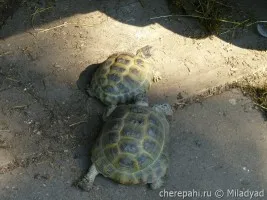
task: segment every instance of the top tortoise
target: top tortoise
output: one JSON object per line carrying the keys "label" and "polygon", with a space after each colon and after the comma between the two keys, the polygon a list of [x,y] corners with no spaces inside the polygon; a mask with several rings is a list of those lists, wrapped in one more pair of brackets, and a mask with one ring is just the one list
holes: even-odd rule
{"label": "top tortoise", "polygon": [[158,82],[161,78],[159,72],[154,72],[150,64],[145,59],[151,56],[150,51],[152,47],[150,46],[146,46],[136,51],[136,55],[128,53],[119,53],[111,55],[109,58],[99,65],[96,71],[93,75],[91,82],[87,90],[90,96],[96,97],[109,107],[104,117],[108,115],[115,109],[117,104],[124,103],[131,101],[138,101],[147,98],[146,94],[150,87],[152,82]]}

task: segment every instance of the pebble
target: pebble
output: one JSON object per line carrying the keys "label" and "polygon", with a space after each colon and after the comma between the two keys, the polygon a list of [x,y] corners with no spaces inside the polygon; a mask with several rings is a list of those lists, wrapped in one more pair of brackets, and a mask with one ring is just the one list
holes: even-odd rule
{"label": "pebble", "polygon": [[230,104],[234,105],[238,104],[237,103],[236,99],[230,99],[229,102]]}

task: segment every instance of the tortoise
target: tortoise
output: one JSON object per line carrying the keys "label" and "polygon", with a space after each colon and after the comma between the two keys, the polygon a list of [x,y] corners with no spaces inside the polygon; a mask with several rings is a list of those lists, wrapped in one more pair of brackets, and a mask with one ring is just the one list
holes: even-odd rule
{"label": "tortoise", "polygon": [[143,98],[149,89],[153,81],[154,82],[158,82],[161,78],[160,73],[152,69],[152,65],[148,63],[147,58],[151,56],[150,51],[152,47],[148,45],[136,51],[136,55],[128,53],[117,53],[110,56],[106,59],[103,63],[99,64],[95,72],[92,77],[91,82],[87,89],[89,96],[98,98],[100,100],[108,107],[105,114],[104,112],[104,117],[108,116],[116,107],[117,104],[121,104],[132,101],[137,101]]}
{"label": "tortoise", "polygon": [[100,134],[92,150],[92,164],[88,172],[78,184],[80,188],[86,191],[90,191],[96,176],[100,174],[118,183],[127,185],[138,184],[149,184],[153,190],[159,188],[163,185],[163,178],[166,173],[168,165],[168,152],[166,147],[169,134],[169,124],[166,116],[172,115],[172,110],[170,104],[158,104],[151,107],[144,103],[139,101],[134,104],[123,105],[118,105],[114,111],[108,116],[103,126]]}

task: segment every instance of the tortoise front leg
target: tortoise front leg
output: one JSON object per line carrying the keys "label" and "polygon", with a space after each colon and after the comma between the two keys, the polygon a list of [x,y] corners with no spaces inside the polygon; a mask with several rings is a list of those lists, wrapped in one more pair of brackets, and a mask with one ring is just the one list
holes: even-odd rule
{"label": "tortoise front leg", "polygon": [[160,188],[164,183],[162,179],[163,178],[160,178],[158,179],[154,182],[150,184],[151,189],[155,190],[156,189]]}
{"label": "tortoise front leg", "polygon": [[95,178],[99,173],[96,168],[94,164],[92,164],[92,165],[89,170],[89,171],[78,184],[78,186],[82,189],[86,191],[90,191],[92,189],[94,180],[95,180]]}

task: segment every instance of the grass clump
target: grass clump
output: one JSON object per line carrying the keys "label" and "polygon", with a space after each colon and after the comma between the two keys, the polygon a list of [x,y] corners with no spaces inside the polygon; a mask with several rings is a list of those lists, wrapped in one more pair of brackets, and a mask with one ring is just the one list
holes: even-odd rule
{"label": "grass clump", "polygon": [[230,32],[237,28],[244,27],[251,23],[251,20],[247,18],[245,19],[241,19],[238,13],[239,11],[233,6],[228,5],[230,1],[224,0],[168,0],[169,6],[171,11],[175,14],[182,14],[189,17],[196,18],[205,29],[208,35],[213,34],[222,34]]}
{"label": "grass clump", "polygon": [[263,111],[264,115],[266,118],[267,120],[267,79],[266,81],[259,85],[256,85],[252,83],[247,82],[246,84],[242,84],[240,87],[244,95],[250,96],[254,102],[254,104],[260,108]]}
{"label": "grass clump", "polygon": [[199,22],[204,26],[207,31],[207,32],[212,33],[218,32],[224,12],[230,8],[226,3],[224,0],[173,0],[169,0],[169,2],[171,6],[171,10],[176,13],[180,11],[179,10],[183,12],[183,14],[187,14],[193,16],[195,17],[193,18],[198,18]]}

